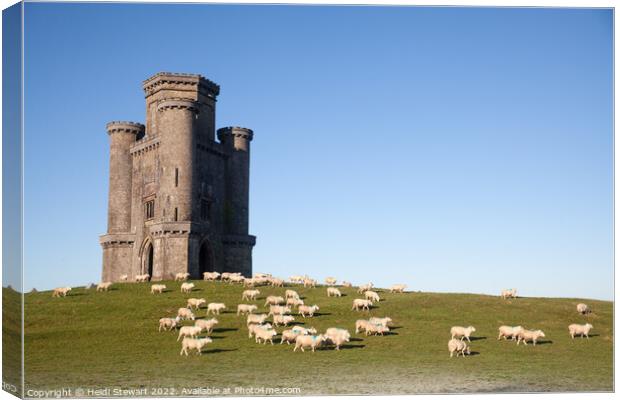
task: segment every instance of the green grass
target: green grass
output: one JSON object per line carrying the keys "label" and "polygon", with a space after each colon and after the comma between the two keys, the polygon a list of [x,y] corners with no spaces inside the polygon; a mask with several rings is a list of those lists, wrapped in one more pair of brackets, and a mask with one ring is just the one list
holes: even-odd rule
{"label": "green grass", "polygon": [[2,315],[3,322],[2,331],[2,360],[3,364],[2,375],[3,382],[7,384],[6,388],[12,392],[21,390],[22,382],[21,341],[21,306],[21,296],[19,292],[8,288],[3,288],[2,295],[3,306]]}
{"label": "green grass", "polygon": [[[331,326],[348,328],[354,338],[345,349],[301,353],[286,345],[259,345],[248,339],[243,317],[234,315],[243,289],[237,285],[196,281],[197,289],[190,295],[180,293],[180,283],[165,282],[170,290],[162,295],[150,295],[150,284],[116,284],[108,294],[77,288],[67,298],[52,298],[50,291],[25,295],[25,389],[51,389],[61,387],[173,388],[173,392],[158,393],[180,395],[181,388],[289,387],[300,388],[302,394],[388,394],[494,391],[613,391],[613,359],[612,302],[586,300],[595,313],[586,317],[578,315],[575,309],[578,299],[523,298],[502,301],[498,297],[468,294],[409,293],[401,294],[380,293],[384,299],[370,313],[350,311],[352,300],[358,296],[353,289],[341,289],[346,296],[339,298],[326,298],[325,286],[312,289],[296,288],[307,304],[319,304],[321,316],[299,320],[322,331]],[[159,317],[174,316],[188,297],[204,297],[209,302],[225,302],[229,312],[219,316],[220,323],[211,337],[214,341],[203,355],[179,356],[180,346],[174,333],[157,331]],[[497,341],[497,327],[503,324],[544,330],[546,337],[541,345],[516,346],[515,342]],[[477,328],[471,345],[472,357],[450,359],[447,347],[452,325],[472,325]],[[391,316],[397,329],[389,336],[367,337],[354,333],[354,321],[369,316]],[[586,323],[594,324],[592,339],[570,339],[567,328],[570,323]],[[261,310],[266,294],[284,294],[284,289],[261,287],[261,294],[256,302]],[[197,315],[203,317],[207,311],[201,310]]]}

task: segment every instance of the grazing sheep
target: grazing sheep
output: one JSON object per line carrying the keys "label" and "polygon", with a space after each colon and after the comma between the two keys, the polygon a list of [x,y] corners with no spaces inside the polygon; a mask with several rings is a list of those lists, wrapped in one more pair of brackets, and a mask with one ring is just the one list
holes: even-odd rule
{"label": "grazing sheep", "polygon": [[294,321],[294,317],[289,315],[274,315],[273,318],[273,323],[276,327],[280,325],[282,325],[286,326],[293,322]]}
{"label": "grazing sheep", "polygon": [[112,282],[102,282],[97,285],[96,290],[97,292],[102,291],[108,291],[112,284]]}
{"label": "grazing sheep", "polygon": [[350,287],[348,288],[352,287],[352,283],[347,281],[343,281],[341,285],[344,287]]}
{"label": "grazing sheep", "polygon": [[295,325],[297,326],[292,327],[292,331],[304,335],[314,335],[318,332],[317,331],[316,329],[312,327],[308,328],[305,328],[301,326]]}
{"label": "grazing sheep", "polygon": [[280,344],[282,344],[285,342],[290,345],[292,341],[293,343],[297,337],[301,334],[297,331],[291,330],[284,330],[281,335],[281,340]]}
{"label": "grazing sheep", "polygon": [[229,272],[225,272],[221,274],[220,279],[223,281],[227,281],[231,279],[233,277],[237,277],[241,276],[241,273],[237,272],[233,273]]}
{"label": "grazing sheep", "polygon": [[189,273],[185,272],[186,273],[181,272],[175,274],[175,281],[186,281],[190,275]]}
{"label": "grazing sheep", "polygon": [[256,300],[256,298],[260,293],[260,291],[255,289],[251,290],[244,290],[242,294],[242,300]]}
{"label": "grazing sheep", "polygon": [[366,336],[370,336],[368,335],[373,334],[376,336],[379,334],[382,336],[390,331],[389,327],[379,324],[368,323],[370,324],[366,326]]}
{"label": "grazing sheep", "polygon": [[307,335],[300,335],[296,337],[294,351],[296,351],[299,347],[303,353],[304,352],[304,348],[309,347],[313,350],[311,351],[315,353],[315,349],[323,344],[326,339],[324,335],[313,336]]}
{"label": "grazing sheep", "polygon": [[120,276],[119,279],[121,281],[127,281],[129,277],[127,274],[124,274]]}
{"label": "grazing sheep", "polygon": [[161,318],[159,321],[159,330],[157,331],[161,332],[162,329],[167,330],[171,330],[177,327],[178,323],[179,323],[181,318],[177,317],[175,318]]}
{"label": "grazing sheep", "polygon": [[505,326],[500,326],[498,330],[499,332],[498,339],[499,341],[502,337],[503,338],[507,340],[510,336],[511,340],[516,340],[519,334],[519,333],[523,331],[523,327],[521,326],[507,326],[503,325]]}
{"label": "grazing sheep", "polygon": [[270,282],[273,287],[283,287],[284,285],[284,280],[277,278],[270,278]]}
{"label": "grazing sheep", "polygon": [[289,276],[289,281],[292,283],[303,283],[304,277],[299,275]]}
{"label": "grazing sheep", "polygon": [[527,341],[532,341],[534,346],[536,345],[537,341],[540,337],[545,337],[545,335],[543,331],[539,330],[534,331],[530,330],[525,330],[525,329],[518,333],[517,346],[521,341],[526,345],[527,345]]}
{"label": "grazing sheep", "polygon": [[307,287],[316,287],[317,282],[315,279],[305,278],[303,282],[303,286],[306,288]]}
{"label": "grazing sheep", "polygon": [[178,311],[177,316],[182,319],[196,320],[195,319],[195,317],[192,311],[188,308],[179,308]]}
{"label": "grazing sheep", "polygon": [[177,341],[178,341],[183,337],[189,337],[194,338],[202,332],[202,328],[199,326],[184,326],[179,329],[179,333]]}
{"label": "grazing sheep", "polygon": [[206,281],[213,281],[218,279],[220,275],[220,273],[216,272],[204,272],[203,275],[203,279]]}
{"label": "grazing sheep", "polygon": [[278,305],[285,304],[285,300],[284,298],[280,296],[275,296],[271,295],[267,297],[264,306],[271,305]]}
{"label": "grazing sheep", "polygon": [[298,312],[301,316],[305,318],[306,316],[313,317],[316,311],[319,311],[319,306],[315,305],[311,306],[301,305],[298,308]]}
{"label": "grazing sheep", "polygon": [[374,302],[378,302],[380,301],[380,297],[378,293],[377,293],[373,291],[369,290],[364,293],[366,299]]}
{"label": "grazing sheep", "polygon": [[381,325],[387,327],[393,322],[391,318],[389,317],[380,318],[376,317],[373,317],[369,319],[369,322],[376,325]]}
{"label": "grazing sheep", "polygon": [[274,330],[268,330],[260,328],[258,328],[254,330],[255,338],[256,343],[261,343],[261,339],[264,345],[265,344],[266,344],[268,340],[273,346],[273,337],[277,335],[277,332]]}
{"label": "grazing sheep", "polygon": [[288,289],[285,292],[285,298],[288,299],[292,298],[297,299],[301,298],[300,297],[298,293],[294,290]]}
{"label": "grazing sheep", "polygon": [[141,275],[136,275],[134,279],[135,279],[135,282],[145,282],[149,281],[150,275],[148,274],[143,274]]}
{"label": "grazing sheep", "polygon": [[213,313],[219,315],[221,311],[225,310],[226,308],[225,304],[223,303],[209,303],[207,307],[207,311],[206,313],[207,315],[212,312]]}
{"label": "grazing sheep", "polygon": [[342,295],[339,289],[332,287],[328,287],[327,290],[327,296],[330,297],[334,296],[337,297],[341,297]]}
{"label": "grazing sheep", "polygon": [[280,315],[287,314],[291,313],[291,309],[287,306],[271,305],[270,308],[268,315]]}
{"label": "grazing sheep", "polygon": [[237,315],[243,314],[241,315],[250,314],[257,310],[258,307],[256,305],[240,304],[239,304],[237,308]]}
{"label": "grazing sheep", "polygon": [[390,292],[393,293],[403,293],[407,286],[406,284],[395,284],[390,287]]}
{"label": "grazing sheep", "polygon": [[256,278],[263,279],[267,278],[271,278],[272,276],[271,274],[265,273],[254,273],[253,277]]}
{"label": "grazing sheep", "polygon": [[193,289],[195,286],[195,284],[193,283],[184,282],[181,286],[181,292],[186,293],[190,293]]}
{"label": "grazing sheep", "polygon": [[196,349],[198,355],[202,355],[202,350],[207,344],[212,343],[212,338],[199,338],[201,339],[184,338],[182,342],[182,349],[180,354],[181,356],[184,352],[187,357],[188,355],[188,350]]}
{"label": "grazing sheep", "polygon": [[300,299],[296,298],[288,298],[286,302],[286,305],[290,307],[297,307],[301,305],[304,305],[304,301]]}
{"label": "grazing sheep", "polygon": [[187,301],[187,308],[191,309],[195,308],[198,309],[204,304],[206,304],[206,300],[203,298],[198,299],[196,298],[189,298]]}
{"label": "grazing sheep", "polygon": [[337,279],[332,277],[329,277],[325,278],[325,283],[328,285],[335,285],[337,283]]}
{"label": "grazing sheep", "polygon": [[450,331],[452,339],[456,338],[460,338],[461,340],[466,339],[470,342],[471,342],[470,337],[471,334],[477,330],[472,326],[468,326],[467,328],[459,326],[453,326]]}
{"label": "grazing sheep", "polygon": [[589,307],[585,304],[581,303],[577,305],[577,312],[583,315],[590,313],[591,313],[591,311]]}
{"label": "grazing sheep", "polygon": [[373,324],[371,322],[367,320],[360,319],[356,321],[355,326],[355,331],[356,333],[365,332],[369,328],[367,327]]}
{"label": "grazing sheep", "polygon": [[257,329],[269,330],[273,327],[272,326],[269,322],[265,324],[252,324],[248,325],[248,337],[252,339],[253,335]]}
{"label": "grazing sheep", "polygon": [[254,324],[263,324],[269,316],[266,314],[249,314],[247,317],[247,325]]}
{"label": "grazing sheep", "polygon": [[471,354],[469,347],[466,343],[461,340],[455,339],[451,339],[448,343],[448,347],[450,354],[450,358],[452,358],[454,353],[456,352],[456,357],[458,357],[460,353],[463,357],[465,357],[465,353],[470,354]]}
{"label": "grazing sheep", "polygon": [[71,287],[58,287],[60,288],[56,288],[53,290],[52,297],[66,297],[69,291],[73,290],[72,289]]}
{"label": "grazing sheep", "polygon": [[154,284],[152,285],[151,286],[151,294],[160,293],[160,294],[163,293],[166,288],[166,285],[164,284]]}
{"label": "grazing sheep", "polygon": [[575,335],[579,335],[583,338],[584,336],[589,339],[589,334],[590,330],[594,327],[591,324],[587,323],[583,325],[576,324],[572,324],[568,327],[571,338],[574,339]]}
{"label": "grazing sheep", "polygon": [[516,289],[506,289],[501,291],[501,298],[504,299],[511,298],[515,298],[517,297],[517,293]]}
{"label": "grazing sheep", "polygon": [[359,286],[358,290],[357,292],[361,294],[365,293],[364,292],[372,289],[374,285],[372,284],[374,283],[370,283],[363,285]]}
{"label": "grazing sheep", "polygon": [[355,310],[359,311],[361,309],[370,310],[370,308],[373,304],[370,300],[360,299],[354,299],[353,301],[353,305],[351,310]]}
{"label": "grazing sheep", "polygon": [[211,334],[213,329],[219,322],[216,318],[212,318],[208,320],[196,320],[195,322],[195,326],[199,327],[204,331],[205,331],[209,334]]}
{"label": "grazing sheep", "polygon": [[237,283],[245,283],[246,279],[244,276],[240,275],[231,275],[228,280],[230,284]]}
{"label": "grazing sheep", "polygon": [[341,345],[345,343],[350,341],[351,334],[345,329],[337,328],[332,328],[327,329],[325,336],[330,342],[336,346],[336,350],[339,350]]}

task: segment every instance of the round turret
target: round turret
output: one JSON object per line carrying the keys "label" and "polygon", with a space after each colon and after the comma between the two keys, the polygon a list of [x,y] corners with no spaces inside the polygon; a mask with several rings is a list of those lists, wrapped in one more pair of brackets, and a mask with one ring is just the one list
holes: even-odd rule
{"label": "round turret", "polygon": [[218,138],[223,145],[227,146],[232,145],[236,151],[237,150],[249,151],[249,143],[253,138],[253,132],[250,128],[236,127],[225,127],[217,130],[217,134]]}

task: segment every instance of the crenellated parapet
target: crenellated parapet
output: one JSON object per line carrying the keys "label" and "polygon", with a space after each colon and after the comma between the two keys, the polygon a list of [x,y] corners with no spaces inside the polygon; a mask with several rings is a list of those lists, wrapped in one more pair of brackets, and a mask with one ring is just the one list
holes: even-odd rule
{"label": "crenellated parapet", "polygon": [[161,72],[154,75],[143,82],[143,88],[146,98],[161,90],[182,91],[197,91],[206,96],[215,99],[219,94],[220,90],[220,86],[198,74],[189,74],[179,73]]}
{"label": "crenellated parapet", "polygon": [[108,134],[119,133],[131,133],[136,135],[140,135],[144,133],[145,127],[143,124],[135,122],[125,121],[112,121],[106,124],[106,129]]}
{"label": "crenellated parapet", "polygon": [[184,99],[166,99],[158,103],[157,108],[158,111],[173,110],[187,110],[199,114],[200,110],[196,102]]}
{"label": "crenellated parapet", "polygon": [[231,148],[247,152],[249,151],[249,143],[253,138],[253,132],[251,129],[240,127],[225,127],[217,130],[217,137],[224,147]]}

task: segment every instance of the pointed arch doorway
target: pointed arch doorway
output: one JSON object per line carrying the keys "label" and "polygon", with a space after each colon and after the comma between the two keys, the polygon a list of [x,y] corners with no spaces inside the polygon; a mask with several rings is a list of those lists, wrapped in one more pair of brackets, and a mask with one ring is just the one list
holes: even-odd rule
{"label": "pointed arch doorway", "polygon": [[143,248],[142,255],[142,274],[148,274],[152,279],[153,275],[153,246],[151,241],[147,240]]}
{"label": "pointed arch doorway", "polygon": [[204,272],[210,272],[214,271],[213,258],[212,250],[209,242],[206,238],[202,243],[200,247],[199,254],[199,277],[202,278]]}

